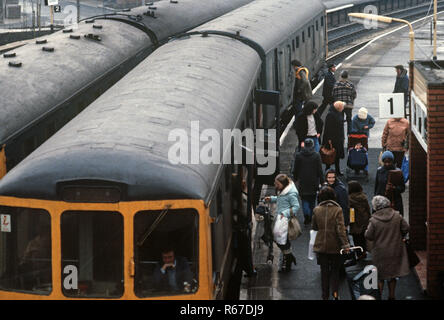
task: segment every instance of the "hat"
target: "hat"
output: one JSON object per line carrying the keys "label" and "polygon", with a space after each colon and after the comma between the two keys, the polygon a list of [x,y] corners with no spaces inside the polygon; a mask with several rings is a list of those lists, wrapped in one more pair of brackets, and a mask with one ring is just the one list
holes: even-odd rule
{"label": "hat", "polygon": [[389,199],[383,196],[378,195],[372,198],[372,205],[373,209],[377,211],[382,209],[390,207],[391,203]]}
{"label": "hat", "polygon": [[348,78],[348,71],[344,70],[343,72],[342,70],[341,77],[341,78],[346,79]]}
{"label": "hat", "polygon": [[329,63],[328,65],[328,69],[330,69],[334,67],[335,67],[337,66],[333,63]]}
{"label": "hat", "polygon": [[390,151],[385,151],[382,155],[381,160],[384,161],[386,159],[391,159],[392,161],[394,160],[394,156],[392,152]]}
{"label": "hat", "polygon": [[402,65],[396,65],[395,68],[397,69],[404,70],[404,66]]}
{"label": "hat", "polygon": [[307,148],[312,148],[314,147],[314,143],[312,139],[308,138],[304,140],[304,147]]}
{"label": "hat", "polygon": [[362,107],[361,107],[358,112],[358,118],[362,120],[368,119],[367,118],[368,110],[366,108]]}

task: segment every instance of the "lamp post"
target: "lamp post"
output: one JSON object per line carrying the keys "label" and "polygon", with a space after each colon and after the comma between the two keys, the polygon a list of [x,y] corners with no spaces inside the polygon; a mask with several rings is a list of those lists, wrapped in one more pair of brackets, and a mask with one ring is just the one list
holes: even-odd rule
{"label": "lamp post", "polygon": [[371,14],[359,13],[349,13],[348,16],[353,17],[361,19],[369,19],[378,21],[386,23],[399,22],[404,23],[408,25],[410,29],[409,35],[410,39],[410,60],[413,61],[414,59],[414,33],[413,28],[411,23],[406,20],[395,18],[390,17]]}
{"label": "lamp post", "polygon": [[434,28],[434,40],[433,55],[433,59],[436,60],[437,58],[437,0],[434,0],[434,16],[433,20]]}

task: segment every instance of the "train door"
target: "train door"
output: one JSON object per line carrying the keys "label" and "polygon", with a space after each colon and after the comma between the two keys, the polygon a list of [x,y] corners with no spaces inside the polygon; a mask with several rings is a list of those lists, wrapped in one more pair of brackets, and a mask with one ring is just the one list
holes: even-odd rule
{"label": "train door", "polygon": [[255,133],[255,161],[256,165],[254,177],[255,179],[255,186],[265,184],[273,185],[275,176],[279,173],[279,154],[280,120],[280,93],[276,91],[255,90],[254,98],[258,117],[263,117],[258,121],[259,125]]}

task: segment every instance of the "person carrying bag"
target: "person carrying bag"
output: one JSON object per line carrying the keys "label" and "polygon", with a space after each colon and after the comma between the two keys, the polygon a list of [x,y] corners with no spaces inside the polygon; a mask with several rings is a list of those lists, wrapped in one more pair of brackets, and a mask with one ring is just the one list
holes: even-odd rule
{"label": "person carrying bag", "polygon": [[[289,221],[292,215],[295,215],[300,208],[298,192],[294,184],[288,176],[284,174],[279,174],[275,179],[274,183],[277,191],[278,196],[265,197],[265,202],[277,203],[277,212],[275,216],[275,222],[273,230],[273,236],[275,241],[283,254],[283,262],[280,271],[283,272],[287,272],[291,270],[291,265],[293,262],[296,266],[296,259],[292,253],[288,230],[289,230]],[[290,236],[293,237],[293,231],[290,231]]]}

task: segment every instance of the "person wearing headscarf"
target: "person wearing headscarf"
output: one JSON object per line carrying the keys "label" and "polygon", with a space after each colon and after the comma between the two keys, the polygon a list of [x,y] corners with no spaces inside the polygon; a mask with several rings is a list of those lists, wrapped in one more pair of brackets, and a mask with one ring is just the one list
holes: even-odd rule
{"label": "person wearing headscarf", "polygon": [[404,242],[407,234],[409,230],[409,226],[405,219],[396,211],[390,207],[390,200],[383,196],[375,196],[372,200],[372,206],[375,211],[369,221],[369,224],[365,233],[365,238],[373,243],[372,254],[372,263],[376,266],[378,273],[378,285],[381,296],[383,291],[385,281],[388,281],[389,293],[389,300],[395,300],[396,278],[408,275],[410,271],[407,252]]}
{"label": "person wearing headscarf", "polygon": [[351,133],[363,133],[369,138],[370,133],[370,129],[374,128],[375,122],[374,118],[370,115],[369,116],[367,108],[361,107],[358,112],[358,114],[353,117],[352,122],[352,129]]}

